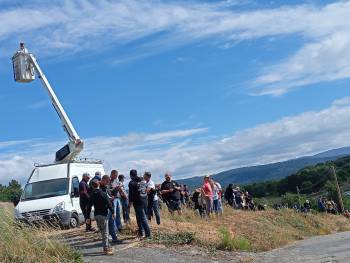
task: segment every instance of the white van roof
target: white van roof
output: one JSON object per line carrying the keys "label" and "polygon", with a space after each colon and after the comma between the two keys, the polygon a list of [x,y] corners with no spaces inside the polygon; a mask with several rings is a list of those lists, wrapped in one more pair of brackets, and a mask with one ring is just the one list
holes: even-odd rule
{"label": "white van roof", "polygon": [[27,183],[31,183],[41,181],[50,180],[55,179],[68,177],[68,165],[67,163],[65,164],[54,164],[42,166],[37,166],[33,171]]}
{"label": "white van roof", "polygon": [[41,181],[50,180],[68,177],[77,176],[80,180],[83,173],[88,172],[92,177],[96,171],[100,171],[103,175],[105,172],[101,161],[95,161],[79,160],[74,162],[58,164],[36,165],[27,183],[31,183]]}

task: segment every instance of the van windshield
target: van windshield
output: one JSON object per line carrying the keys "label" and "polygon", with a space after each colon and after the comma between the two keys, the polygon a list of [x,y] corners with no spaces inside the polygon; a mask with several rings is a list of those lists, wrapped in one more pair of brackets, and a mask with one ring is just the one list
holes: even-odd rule
{"label": "van windshield", "polygon": [[52,197],[56,196],[65,195],[68,193],[69,179],[70,178],[59,178],[61,179],[56,179],[36,182],[28,184],[25,186],[23,194],[21,200],[30,200],[44,198]]}

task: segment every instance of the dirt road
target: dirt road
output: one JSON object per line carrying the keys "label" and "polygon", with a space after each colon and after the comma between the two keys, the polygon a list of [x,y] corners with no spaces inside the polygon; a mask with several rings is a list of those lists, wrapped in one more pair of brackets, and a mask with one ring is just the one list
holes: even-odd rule
{"label": "dirt road", "polygon": [[101,248],[99,235],[95,234],[87,234],[82,231],[74,231],[72,232],[65,232],[63,235],[68,242],[73,246],[81,250],[84,256],[85,261],[93,263],[98,262],[103,263],[116,262],[116,261],[128,263],[162,263],[189,262],[199,263],[230,262],[280,263],[346,263],[350,262],[350,232],[345,232],[324,236],[320,236],[301,241],[289,246],[268,252],[255,254],[251,253],[219,252],[216,254],[208,254],[204,251],[190,246],[173,249],[157,246],[148,247],[142,246],[140,242],[132,238],[124,240],[123,244],[114,246],[116,253],[114,256],[104,256],[101,252]]}
{"label": "dirt road", "polygon": [[186,263],[190,262],[197,263],[205,263],[228,262],[232,263],[247,262],[252,262],[245,259],[251,255],[248,253],[236,253],[232,252],[228,253],[220,252],[207,254],[207,252],[191,246],[184,246],[172,249],[152,244],[142,243],[134,238],[123,237],[123,244],[113,245],[116,254],[112,256],[107,256],[103,255],[102,251],[100,235],[97,233],[85,233],[82,228],[77,230],[69,231],[59,234],[60,237],[65,239],[69,244],[82,252],[85,262],[96,263],[123,262],[124,263],[164,263],[166,260],[166,263]]}

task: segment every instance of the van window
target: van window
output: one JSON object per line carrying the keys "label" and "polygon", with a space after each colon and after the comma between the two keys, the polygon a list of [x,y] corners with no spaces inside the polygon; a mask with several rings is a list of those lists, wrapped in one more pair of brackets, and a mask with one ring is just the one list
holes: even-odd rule
{"label": "van window", "polygon": [[63,178],[59,179],[56,179],[36,182],[27,184],[24,189],[24,192],[21,200],[30,200],[58,196],[67,194],[68,190],[68,178]]}
{"label": "van window", "polygon": [[75,194],[74,195],[74,197],[79,197],[79,181],[78,177],[74,177],[72,178],[71,193]]}

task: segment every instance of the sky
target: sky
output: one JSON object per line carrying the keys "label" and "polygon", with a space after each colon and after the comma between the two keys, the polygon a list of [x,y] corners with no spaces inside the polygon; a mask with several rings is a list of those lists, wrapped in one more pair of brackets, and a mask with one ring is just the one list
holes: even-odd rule
{"label": "sky", "polygon": [[11,58],[22,40],[29,51],[34,54],[80,136],[86,142],[81,157],[104,159],[106,170],[116,169],[125,174],[134,167],[140,172],[151,171],[155,181],[161,181],[165,172],[171,172],[175,179],[210,174],[233,168],[282,161],[349,145],[350,133],[350,96],[349,92],[350,76],[350,1],[254,1],[248,0],[202,1],[150,1],[126,0],[118,1],[94,0],[50,1],[32,0],[26,1],[0,0],[0,183],[5,184],[13,178],[24,184],[35,163],[49,163],[53,161],[55,152],[65,144],[68,140],[46,93],[39,80],[24,84],[13,81]]}

